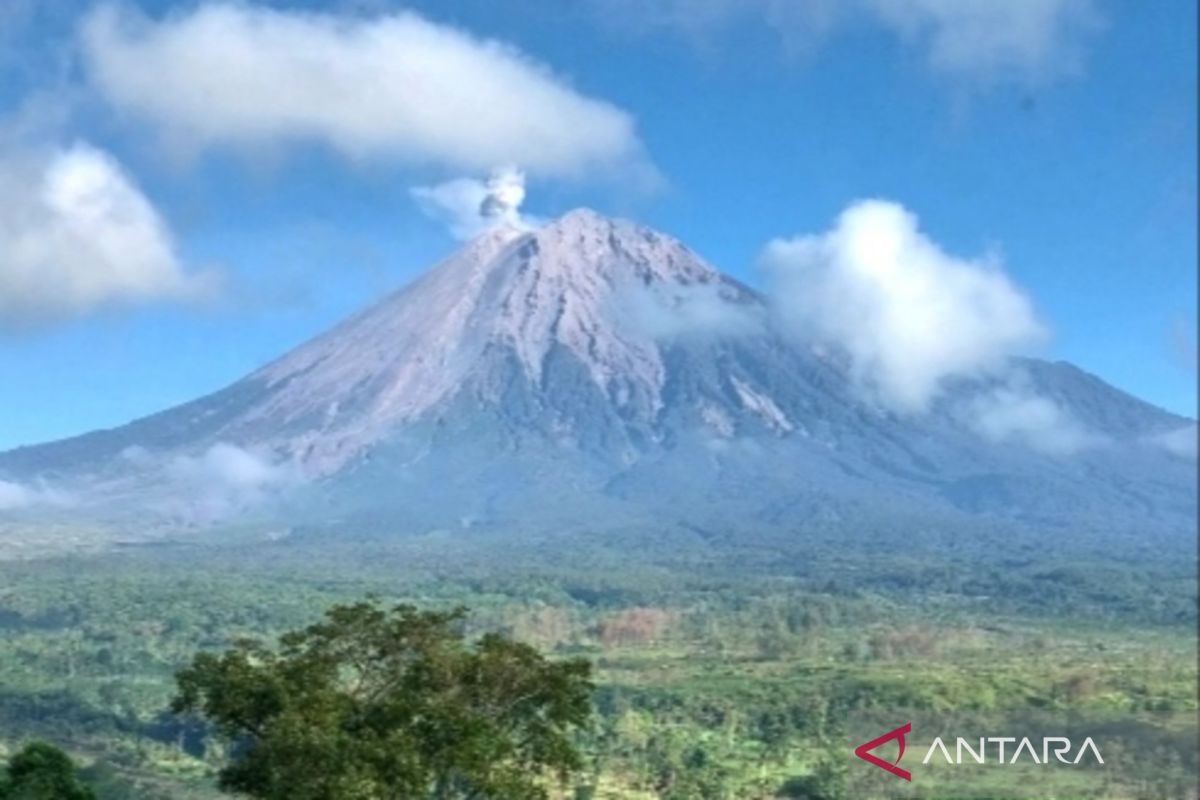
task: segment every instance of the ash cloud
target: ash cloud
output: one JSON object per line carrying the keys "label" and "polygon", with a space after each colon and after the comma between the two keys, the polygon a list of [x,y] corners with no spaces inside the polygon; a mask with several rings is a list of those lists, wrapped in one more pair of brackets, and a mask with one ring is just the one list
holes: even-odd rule
{"label": "ash cloud", "polygon": [[468,240],[495,227],[504,225],[522,230],[534,227],[541,222],[523,215],[520,210],[526,196],[525,173],[512,165],[494,169],[487,179],[460,177],[434,185],[413,187],[409,192],[422,212],[428,217],[445,225],[453,237],[462,240]]}

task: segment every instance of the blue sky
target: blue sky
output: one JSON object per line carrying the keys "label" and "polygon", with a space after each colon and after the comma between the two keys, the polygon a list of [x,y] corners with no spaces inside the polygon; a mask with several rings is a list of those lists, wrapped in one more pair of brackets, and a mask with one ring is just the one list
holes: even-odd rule
{"label": "blue sky", "polygon": [[[579,205],[634,218],[677,236],[725,271],[761,287],[761,254],[771,240],[825,233],[848,205],[866,198],[887,198],[918,217],[923,235],[957,258],[997,260],[1052,334],[1038,353],[1068,360],[1166,409],[1196,416],[1196,8],[1192,2],[868,0],[798,3],[763,0],[504,2],[241,4],[36,2],[15,0],[0,18],[0,448],[116,425],[222,387],[410,279],[459,243],[413,199],[413,187],[485,180],[490,168],[512,165],[526,172],[524,213],[549,218]],[[248,43],[256,68],[239,70],[239,37],[265,35]],[[358,105],[365,75],[389,75]],[[316,71],[294,70],[296,53],[315,53]]]}

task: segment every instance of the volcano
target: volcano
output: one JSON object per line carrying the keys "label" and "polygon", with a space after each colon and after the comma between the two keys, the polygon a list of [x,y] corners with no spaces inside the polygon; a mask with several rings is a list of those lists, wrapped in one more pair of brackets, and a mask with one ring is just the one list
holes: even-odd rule
{"label": "volcano", "polygon": [[1069,452],[982,435],[968,411],[1001,384],[995,374],[955,381],[926,414],[897,414],[872,401],[856,384],[847,357],[832,343],[800,340],[780,332],[767,298],[711,266],[678,240],[634,223],[578,209],[533,231],[505,224],[483,234],[403,289],[221,391],[118,428],[0,454],[0,482],[26,499],[0,512],[10,522],[85,520],[149,532],[239,524],[328,525],[399,533],[474,528],[513,532],[547,529],[588,531],[611,526],[651,533],[674,525],[735,535],[801,537],[810,532],[885,530],[901,536],[929,530],[1160,540],[1190,541],[1196,521],[1196,460],[1162,444],[1195,424],[1141,401],[1066,363],[1014,358],[1002,378],[1061,411],[1087,432],[1088,445]]}

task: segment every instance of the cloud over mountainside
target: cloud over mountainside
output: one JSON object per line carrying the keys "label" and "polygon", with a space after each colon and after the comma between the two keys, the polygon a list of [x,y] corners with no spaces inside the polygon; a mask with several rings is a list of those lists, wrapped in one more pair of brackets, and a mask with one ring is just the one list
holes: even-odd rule
{"label": "cloud over mountainside", "polygon": [[1026,387],[1007,385],[973,398],[965,408],[965,417],[969,425],[988,440],[995,442],[1015,442],[1045,453],[1055,455],[1069,455],[1086,448],[1105,444],[1104,438],[1089,431],[1065,409],[1051,399],[1039,396]]}
{"label": "cloud over mountainside", "polygon": [[155,508],[170,513],[174,518],[195,523],[210,522],[262,504],[282,492],[300,485],[304,479],[294,463],[274,456],[260,448],[246,448],[222,440],[201,449],[182,453],[167,454],[149,449],[139,444],[126,445],[117,455],[117,461],[126,468],[161,474],[168,490],[165,501],[161,497]]}
{"label": "cloud over mountainside", "polygon": [[480,38],[407,12],[365,18],[226,3],[210,3],[155,21],[110,5],[101,6],[84,21],[82,32],[85,68],[92,85],[118,110],[156,125],[171,143],[182,148],[271,145],[283,142],[321,142],[352,158],[378,157],[476,172],[512,163],[538,176],[576,177],[598,168],[648,169],[632,116],[612,104],[582,94],[544,66],[508,44]]}
{"label": "cloud over mountainside", "polygon": [[20,328],[83,314],[101,307],[166,299],[186,300],[204,297],[214,289],[213,275],[187,273],[179,261],[170,232],[161,217],[123,168],[110,155],[83,142],[48,153],[13,152],[0,158],[0,328]]}
{"label": "cloud over mountainside", "polygon": [[29,505],[34,501],[33,494],[28,488],[15,482],[0,480],[0,511],[16,509]]}
{"label": "cloud over mountainside", "polygon": [[262,502],[271,492],[296,485],[300,480],[299,474],[292,465],[246,448],[225,442],[217,442],[198,455],[177,455],[166,464],[168,475],[179,485],[179,497],[189,498],[192,513],[198,512],[207,517],[220,517],[237,509]]}
{"label": "cloud over mountainside", "polygon": [[70,504],[71,498],[69,494],[54,489],[40,482],[30,484],[8,481],[0,479],[0,511],[8,511],[19,510],[37,506],[45,507],[50,506],[62,507]]}
{"label": "cloud over mountainside", "polygon": [[1196,460],[1200,435],[1197,425],[1193,423],[1167,432],[1156,435],[1150,438],[1151,443],[1181,458]]}
{"label": "cloud over mountainside", "polygon": [[881,403],[902,412],[924,412],[952,376],[978,376],[1003,365],[1007,356],[1038,341],[1046,334],[1027,297],[992,262],[951,257],[919,230],[917,217],[893,201],[869,200],[853,204],[840,214],[831,232],[771,241],[760,259],[770,278],[780,324],[796,334],[838,344],[850,356],[858,382]]}

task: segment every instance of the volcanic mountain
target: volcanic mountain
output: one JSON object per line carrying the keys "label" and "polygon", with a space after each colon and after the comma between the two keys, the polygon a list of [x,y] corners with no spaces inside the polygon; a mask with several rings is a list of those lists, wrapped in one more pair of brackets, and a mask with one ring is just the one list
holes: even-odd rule
{"label": "volcanic mountain", "polygon": [[368,527],[400,533],[466,527],[510,530],[621,527],[652,531],[668,526],[800,536],[807,530],[1008,530],[1155,537],[1191,537],[1196,517],[1195,460],[1168,447],[1195,424],[1129,396],[1069,364],[1014,359],[1004,380],[1071,419],[1086,444],[1068,449],[982,434],[969,411],[1004,387],[996,376],[957,381],[928,413],[897,415],[871,401],[856,385],[847,359],[835,346],[781,334],[765,297],[711,267],[679,241],[641,226],[579,209],[534,231],[503,225],[484,234],[406,287],[220,392],[117,428],[0,454],[0,484],[21,495],[0,517],[107,520],[158,530],[236,520]]}

